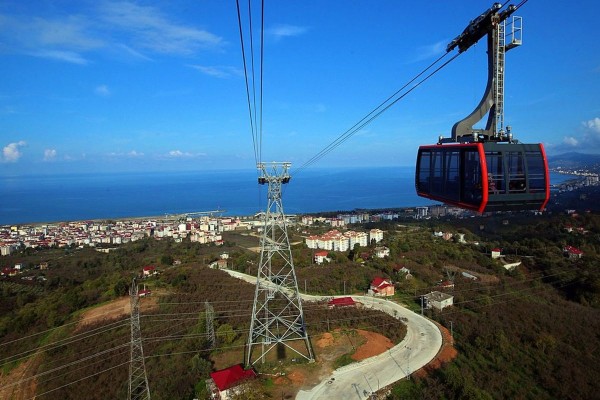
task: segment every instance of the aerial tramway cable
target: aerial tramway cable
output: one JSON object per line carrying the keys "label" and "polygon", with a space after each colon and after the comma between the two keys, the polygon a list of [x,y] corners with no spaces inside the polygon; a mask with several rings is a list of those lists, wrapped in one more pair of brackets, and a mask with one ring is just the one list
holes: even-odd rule
{"label": "aerial tramway cable", "polygon": [[332,142],[302,165],[296,170],[296,174],[308,167],[311,166],[335,149],[390,108],[407,95],[434,75],[460,55],[460,52],[454,56],[417,83],[408,90],[404,91],[406,89],[420,77],[442,60],[449,53],[446,52],[409,81],[394,93],[382,102],[351,127],[339,136]]}

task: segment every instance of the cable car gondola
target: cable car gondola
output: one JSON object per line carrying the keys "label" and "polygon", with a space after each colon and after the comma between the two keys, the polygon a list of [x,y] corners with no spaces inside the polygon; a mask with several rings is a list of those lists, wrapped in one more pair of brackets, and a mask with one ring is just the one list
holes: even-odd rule
{"label": "cable car gondola", "polygon": [[416,172],[417,195],[479,212],[533,209],[543,210],[549,198],[548,168],[543,144],[518,144],[490,142],[420,146],[418,154]]}
{"label": "cable car gondola", "polygon": [[[514,140],[509,127],[504,128],[504,52],[520,45],[521,21],[520,17],[513,17],[510,34],[505,36],[506,20],[516,9],[514,5],[501,12],[502,5],[496,3],[479,17],[471,22],[463,32],[448,45],[447,52],[458,46],[460,52],[465,51],[487,33],[488,37],[488,81],[485,93],[479,104],[471,114],[453,126],[451,138],[440,138],[437,144],[420,146],[417,157],[415,180],[417,195],[483,213],[490,211],[543,210],[549,199],[549,173],[546,155],[542,144],[523,144]],[[474,129],[473,125],[481,120],[486,113],[488,117],[485,129]],[[512,40],[506,45],[507,36]]]}

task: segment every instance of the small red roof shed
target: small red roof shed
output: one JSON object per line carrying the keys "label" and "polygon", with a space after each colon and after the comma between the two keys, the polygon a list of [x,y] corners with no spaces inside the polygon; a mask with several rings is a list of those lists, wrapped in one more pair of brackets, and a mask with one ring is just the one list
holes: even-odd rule
{"label": "small red roof shed", "polygon": [[353,297],[342,297],[340,298],[334,298],[329,301],[328,304],[331,307],[335,307],[352,306],[356,305],[356,302],[351,298]]}
{"label": "small red roof shed", "polygon": [[241,364],[238,364],[231,367],[221,370],[213,372],[210,374],[216,385],[219,390],[223,391],[235,386],[242,381],[247,379],[256,377],[256,373],[252,369],[244,370]]}

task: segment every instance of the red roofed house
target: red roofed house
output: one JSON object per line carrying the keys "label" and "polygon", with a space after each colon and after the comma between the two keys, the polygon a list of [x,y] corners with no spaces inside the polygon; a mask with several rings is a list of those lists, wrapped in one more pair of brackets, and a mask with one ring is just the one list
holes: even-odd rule
{"label": "red roofed house", "polygon": [[388,279],[377,277],[373,279],[370,285],[369,294],[375,296],[380,296],[385,297],[394,295],[394,287],[392,283]]}
{"label": "red roofed house", "polygon": [[327,259],[328,253],[327,251],[317,251],[314,256],[314,260],[317,264],[321,264],[325,261],[329,261],[328,257]]}
{"label": "red roofed house", "polygon": [[500,258],[502,256],[501,253],[502,249],[498,248],[495,248],[491,250],[491,258],[493,259]]}
{"label": "red roofed house", "polygon": [[563,252],[567,254],[570,259],[577,259],[582,257],[584,252],[572,246],[565,246],[563,250]]}
{"label": "red roofed house", "polygon": [[351,298],[353,297],[338,297],[340,298],[335,298],[331,299],[328,303],[328,307],[330,308],[339,307],[344,307],[355,306],[356,302]]}
{"label": "red roofed house", "polygon": [[155,267],[151,265],[143,267],[143,276],[146,277],[153,275],[156,273],[156,267]]}
{"label": "red roofed house", "polygon": [[241,364],[238,364],[231,367],[210,373],[211,377],[219,391],[220,399],[226,399],[235,392],[236,387],[245,381],[256,377],[256,373],[252,369],[244,370]]}

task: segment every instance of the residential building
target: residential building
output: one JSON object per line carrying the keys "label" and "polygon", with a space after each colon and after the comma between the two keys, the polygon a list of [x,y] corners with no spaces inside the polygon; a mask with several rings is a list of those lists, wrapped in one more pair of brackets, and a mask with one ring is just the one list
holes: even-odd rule
{"label": "residential building", "polygon": [[440,311],[449,306],[453,306],[453,296],[449,294],[437,291],[433,291],[428,294],[424,295],[425,307],[429,309],[432,308],[436,309]]}
{"label": "residential building", "polygon": [[394,287],[390,280],[379,277],[375,277],[371,283],[369,289],[368,294],[374,296],[386,297],[394,295]]}
{"label": "residential building", "polygon": [[218,390],[218,398],[222,400],[228,399],[237,392],[237,388],[247,380],[255,378],[257,376],[253,369],[244,370],[241,364],[238,364],[231,367],[213,372],[210,375],[214,384]]}
{"label": "residential building", "polygon": [[369,233],[369,242],[375,241],[375,243],[378,243],[383,240],[384,234],[383,236],[383,231],[378,229],[371,229]]}
{"label": "residential building", "polygon": [[502,256],[501,251],[503,250],[499,248],[495,248],[491,250],[491,258],[494,259],[500,258]]}
{"label": "residential building", "polygon": [[563,248],[563,252],[567,255],[569,259],[578,259],[582,257],[584,253],[579,249],[572,246],[566,246]]}
{"label": "residential building", "polygon": [[376,247],[375,250],[375,256],[378,258],[382,258],[389,257],[390,255],[390,249],[384,246],[380,246],[382,247]]}
{"label": "residential building", "polygon": [[326,261],[328,262],[329,260],[327,251],[319,251],[315,253],[314,258],[314,262],[318,264],[321,264]]}

